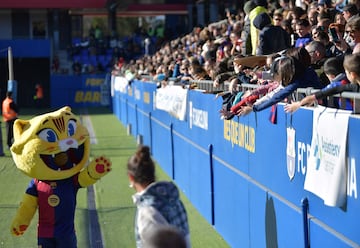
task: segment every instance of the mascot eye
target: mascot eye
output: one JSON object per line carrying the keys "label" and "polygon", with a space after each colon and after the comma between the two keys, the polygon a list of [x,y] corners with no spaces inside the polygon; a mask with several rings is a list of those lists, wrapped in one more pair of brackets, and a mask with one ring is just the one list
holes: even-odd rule
{"label": "mascot eye", "polygon": [[75,134],[77,125],[76,126],[76,121],[74,120],[70,120],[68,124],[68,136],[73,136]]}
{"label": "mascot eye", "polygon": [[44,129],[38,133],[38,136],[43,140],[49,142],[56,142],[57,140],[57,136],[55,132],[51,129]]}

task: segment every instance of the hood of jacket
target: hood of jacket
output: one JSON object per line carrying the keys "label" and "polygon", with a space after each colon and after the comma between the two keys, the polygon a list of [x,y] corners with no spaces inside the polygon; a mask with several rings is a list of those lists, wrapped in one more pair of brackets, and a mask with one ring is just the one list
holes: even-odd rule
{"label": "hood of jacket", "polygon": [[272,24],[271,18],[270,17],[267,13],[263,12],[256,16],[254,20],[253,19],[253,24],[257,29],[261,30],[265,27]]}
{"label": "hood of jacket", "polygon": [[155,182],[149,185],[143,192],[135,194],[133,198],[134,198],[134,203],[138,205],[143,205],[146,201],[146,205],[151,205],[155,207],[161,206],[165,205],[169,203],[173,203],[179,201],[179,192],[177,188],[174,183],[165,181],[161,181],[159,182]]}

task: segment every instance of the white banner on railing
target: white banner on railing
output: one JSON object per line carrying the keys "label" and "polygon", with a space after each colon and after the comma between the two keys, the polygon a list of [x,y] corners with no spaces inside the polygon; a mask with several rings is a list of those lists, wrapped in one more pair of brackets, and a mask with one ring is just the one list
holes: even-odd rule
{"label": "white banner on railing", "polygon": [[315,194],[324,200],[324,205],[340,207],[346,203],[346,184],[347,176],[346,171],[346,150],[347,138],[348,122],[351,111],[339,110],[319,106],[313,110],[313,129],[311,147],[307,165],[307,173],[305,178],[304,189],[309,191]]}
{"label": "white banner on railing", "polygon": [[159,109],[163,110],[182,121],[185,120],[186,115],[187,97],[188,90],[183,88],[180,86],[165,86],[167,87],[160,88],[156,90],[156,108]]}
{"label": "white banner on railing", "polygon": [[129,83],[129,82],[125,77],[115,76],[115,78],[113,82],[114,85],[113,86],[114,91],[118,91],[122,93],[126,93],[128,91],[126,90]]}

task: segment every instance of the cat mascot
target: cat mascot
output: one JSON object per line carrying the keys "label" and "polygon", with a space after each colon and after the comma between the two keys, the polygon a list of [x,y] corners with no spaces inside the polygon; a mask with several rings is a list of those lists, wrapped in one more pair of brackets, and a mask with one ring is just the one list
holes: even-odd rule
{"label": "cat mascot", "polygon": [[11,225],[11,233],[16,236],[24,234],[38,208],[38,247],[62,247],[71,248],[77,246],[74,224],[77,192],[79,188],[86,187],[93,184],[111,170],[111,162],[106,157],[98,157],[89,163],[90,147],[90,138],[86,127],[82,124],[77,116],[72,113],[70,107],[64,107],[56,111],[37,116],[29,120],[17,119],[14,124],[14,143],[11,147],[12,157],[17,167],[32,179],[27,188],[15,217]]}

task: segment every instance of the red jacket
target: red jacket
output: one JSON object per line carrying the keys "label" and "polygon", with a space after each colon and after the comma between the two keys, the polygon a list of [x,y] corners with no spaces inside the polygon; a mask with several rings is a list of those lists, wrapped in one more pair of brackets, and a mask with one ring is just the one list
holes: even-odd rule
{"label": "red jacket", "polygon": [[12,99],[8,97],[3,101],[2,106],[2,113],[3,119],[5,122],[17,118],[18,115],[16,111],[9,106],[13,103],[13,99]]}

